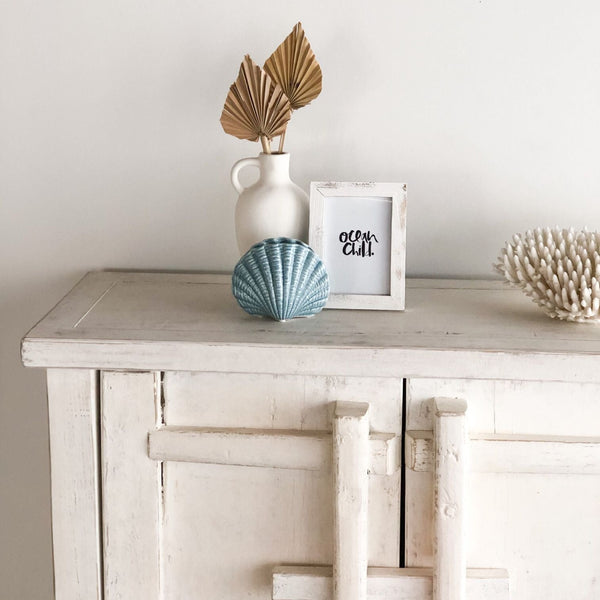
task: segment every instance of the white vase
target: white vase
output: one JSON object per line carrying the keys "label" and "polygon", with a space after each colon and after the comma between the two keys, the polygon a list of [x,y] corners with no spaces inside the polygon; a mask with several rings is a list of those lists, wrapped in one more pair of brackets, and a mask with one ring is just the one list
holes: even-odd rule
{"label": "white vase", "polygon": [[[308,196],[302,189],[292,182],[289,176],[289,161],[290,155],[286,153],[268,154],[261,153],[258,157],[242,159],[234,164],[231,173],[231,180],[239,195],[235,211],[235,225],[237,242],[240,253],[244,254],[252,245],[267,238],[286,237],[308,242],[309,208]],[[239,181],[239,172],[244,168],[250,166],[257,167],[260,172],[259,179],[251,186],[244,188]]]}

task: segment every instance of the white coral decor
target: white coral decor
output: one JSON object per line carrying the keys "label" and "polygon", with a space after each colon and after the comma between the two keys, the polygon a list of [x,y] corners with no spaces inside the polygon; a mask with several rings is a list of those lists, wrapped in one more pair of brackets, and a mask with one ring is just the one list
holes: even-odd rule
{"label": "white coral decor", "polygon": [[572,229],[546,228],[527,231],[524,235],[516,234],[501,251],[498,264],[493,266],[511,284],[519,288],[536,302],[550,317],[579,322],[600,322],[600,236],[599,232],[577,231]]}

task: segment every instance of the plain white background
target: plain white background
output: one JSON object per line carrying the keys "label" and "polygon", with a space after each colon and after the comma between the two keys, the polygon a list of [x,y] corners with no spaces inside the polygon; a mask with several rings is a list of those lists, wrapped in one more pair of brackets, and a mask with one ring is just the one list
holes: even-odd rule
{"label": "plain white background", "polygon": [[[342,193],[340,196],[328,196],[323,198],[323,247],[321,255],[329,276],[331,294],[370,294],[390,296],[392,197],[344,197]],[[370,246],[365,242],[365,249],[369,247],[372,254],[364,256],[351,254],[355,251],[361,251],[364,237],[370,239]],[[346,234],[344,241],[340,241],[341,234]],[[363,232],[361,237],[357,228]],[[346,247],[348,254],[342,252]]]}
{"label": "plain white background", "polygon": [[228,271],[237,259],[232,221],[235,195],[227,177],[234,160],[258,154],[259,146],[224,135],[218,122],[225,96],[245,52],[261,63],[300,19],[324,70],[324,91],[314,104],[294,114],[287,136],[294,180],[307,190],[310,180],[408,182],[408,275],[487,277],[499,248],[512,233],[540,224],[598,228],[600,216],[600,6],[597,0],[354,0],[334,1],[72,0],[1,0],[0,5],[0,527],[0,576],[3,600],[50,600],[52,592],[48,447],[43,373],[20,367],[19,339],[89,269],[118,268]]}

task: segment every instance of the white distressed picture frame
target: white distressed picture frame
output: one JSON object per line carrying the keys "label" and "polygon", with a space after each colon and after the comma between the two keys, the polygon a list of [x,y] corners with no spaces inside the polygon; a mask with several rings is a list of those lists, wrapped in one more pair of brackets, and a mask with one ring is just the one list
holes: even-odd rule
{"label": "white distressed picture frame", "polygon": [[405,310],[405,267],[406,245],[406,201],[407,197],[406,184],[401,183],[351,182],[311,182],[310,191],[310,211],[309,244],[323,260],[327,269],[327,258],[324,254],[325,250],[325,237],[328,233],[325,229],[325,204],[328,198],[334,197],[347,198],[356,197],[391,198],[390,293],[384,294],[332,293],[325,308],[377,310]]}

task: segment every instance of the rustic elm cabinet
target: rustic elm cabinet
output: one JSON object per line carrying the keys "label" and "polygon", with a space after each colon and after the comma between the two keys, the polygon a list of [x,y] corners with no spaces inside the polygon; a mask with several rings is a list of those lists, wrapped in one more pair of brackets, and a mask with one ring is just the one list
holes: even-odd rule
{"label": "rustic elm cabinet", "polygon": [[51,449],[53,536],[57,600],[240,600],[360,600],[382,598],[454,600],[590,600],[600,598],[600,328],[551,321],[525,298],[498,282],[409,280],[405,312],[326,311],[314,318],[281,323],[249,317],[235,305],[227,276],[96,272],[88,275],[23,339],[23,363],[47,369]]}

